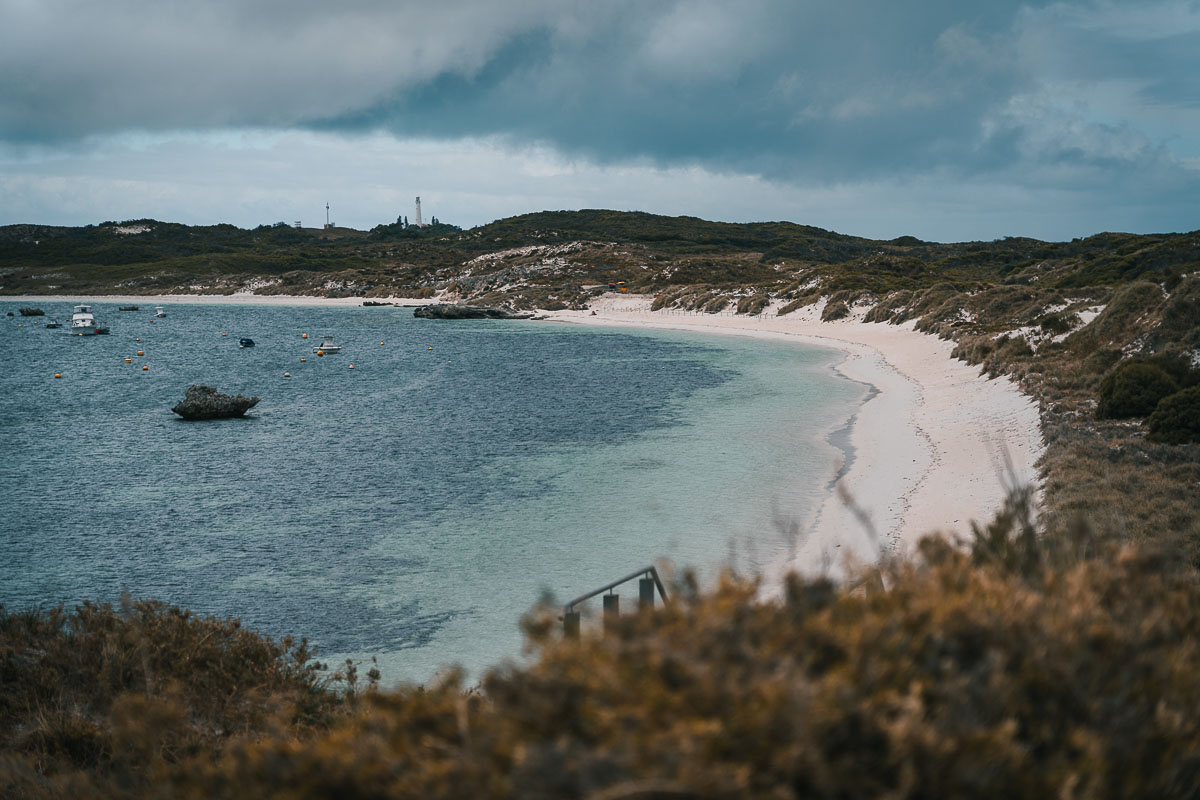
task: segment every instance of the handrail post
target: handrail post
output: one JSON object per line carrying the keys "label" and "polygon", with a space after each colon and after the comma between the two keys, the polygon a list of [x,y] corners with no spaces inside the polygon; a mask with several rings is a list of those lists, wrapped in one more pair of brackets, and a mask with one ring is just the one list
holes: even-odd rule
{"label": "handrail post", "polygon": [[620,595],[612,594],[610,590],[610,593],[603,596],[604,620],[604,628],[606,633],[610,632],[616,625],[619,619],[619,605]]}
{"label": "handrail post", "polygon": [[563,616],[564,638],[576,640],[580,638],[580,613],[572,610],[570,611],[565,611]]}
{"label": "handrail post", "polygon": [[656,588],[654,580],[649,577],[644,577],[639,580],[639,608],[643,610],[653,610],[655,602],[654,597]]}

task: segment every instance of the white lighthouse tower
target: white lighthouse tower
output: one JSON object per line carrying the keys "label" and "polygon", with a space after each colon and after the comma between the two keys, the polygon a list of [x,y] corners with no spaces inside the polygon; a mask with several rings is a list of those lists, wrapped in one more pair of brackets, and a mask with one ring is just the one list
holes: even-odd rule
{"label": "white lighthouse tower", "polygon": [[423,227],[425,223],[423,222],[421,208],[421,201],[419,195],[415,199],[415,206],[414,225],[417,227]]}

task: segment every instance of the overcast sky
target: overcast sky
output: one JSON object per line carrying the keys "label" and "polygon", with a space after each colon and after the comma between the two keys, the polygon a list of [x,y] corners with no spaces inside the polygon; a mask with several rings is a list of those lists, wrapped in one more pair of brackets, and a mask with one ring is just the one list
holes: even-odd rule
{"label": "overcast sky", "polygon": [[0,223],[84,224],[146,217],[196,224],[324,223],[326,201],[334,223],[364,229],[413,213],[413,196],[421,195],[425,214],[465,227],[544,209],[609,208],[740,222],[783,219],[877,239],[909,234],[941,242],[1021,236],[1061,240],[1108,230],[1155,232],[1200,229],[1200,2],[1077,0],[1051,3],[996,0],[432,0],[0,0]]}

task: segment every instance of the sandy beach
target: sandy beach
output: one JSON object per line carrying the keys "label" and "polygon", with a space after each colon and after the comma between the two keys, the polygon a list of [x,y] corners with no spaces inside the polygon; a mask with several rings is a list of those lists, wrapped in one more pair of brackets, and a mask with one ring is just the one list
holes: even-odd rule
{"label": "sandy beach", "polygon": [[[988,521],[1001,506],[1011,485],[1037,484],[1036,464],[1044,449],[1037,405],[1008,378],[986,379],[977,368],[950,357],[954,344],[916,331],[911,324],[899,326],[861,322],[862,310],[843,321],[820,322],[820,304],[778,318],[771,309],[758,316],[650,311],[649,297],[621,296],[598,299],[587,312],[552,312],[555,321],[585,324],[668,328],[808,342],[844,350],[847,358],[834,368],[847,378],[870,384],[875,390],[851,420],[852,461],[836,483],[837,492],[823,503],[813,524],[790,562],[779,567],[806,572],[840,567],[848,563],[871,563],[884,554],[909,552],[924,534],[937,531],[966,535],[971,521]],[[803,408],[797,408],[796,424],[804,424]]]}
{"label": "sandy beach", "polygon": [[[777,568],[803,571],[837,570],[849,563],[872,563],[882,556],[910,551],[923,534],[936,531],[967,535],[971,521],[988,521],[1001,506],[1011,484],[1037,484],[1036,464],[1044,449],[1037,405],[1008,378],[987,379],[973,366],[951,358],[952,343],[916,331],[911,324],[897,326],[862,322],[863,310],[836,322],[820,322],[820,303],[779,318],[772,308],[757,316],[669,311],[651,312],[648,296],[606,295],[591,302],[590,310],[549,312],[545,315],[554,322],[606,326],[649,327],[787,340],[836,348],[847,355],[835,368],[842,376],[875,387],[850,424],[851,463],[838,466],[837,490],[823,504],[790,560]],[[359,306],[364,299],[242,294],[228,295],[112,296],[96,297],[52,296],[6,298],[13,303],[79,302],[162,305],[174,303]],[[372,298],[400,305],[420,305],[437,301],[399,298]],[[804,409],[796,408],[795,424],[804,425]]]}

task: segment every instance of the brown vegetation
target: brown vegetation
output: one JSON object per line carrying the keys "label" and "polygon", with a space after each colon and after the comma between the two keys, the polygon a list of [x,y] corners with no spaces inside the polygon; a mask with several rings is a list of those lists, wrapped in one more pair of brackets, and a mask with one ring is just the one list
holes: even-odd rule
{"label": "brown vegetation", "polygon": [[0,790],[13,797],[606,797],[1185,797],[1200,785],[1200,633],[1200,583],[1195,572],[1162,547],[1136,547],[1097,536],[1080,523],[1038,535],[1019,498],[963,547],[933,537],[924,541],[918,557],[869,569],[855,587],[790,576],[778,601],[760,602],[757,582],[729,574],[713,592],[699,592],[687,576],[674,587],[675,601],[662,611],[625,616],[612,632],[563,642],[552,610],[534,610],[525,624],[538,658],[529,666],[498,668],[469,690],[454,675],[432,686],[352,692],[321,689],[304,653],[274,645],[227,622],[196,621],[178,610],[143,604],[119,612],[86,606],[77,614],[9,615],[2,620],[5,756],[0,761]]}

